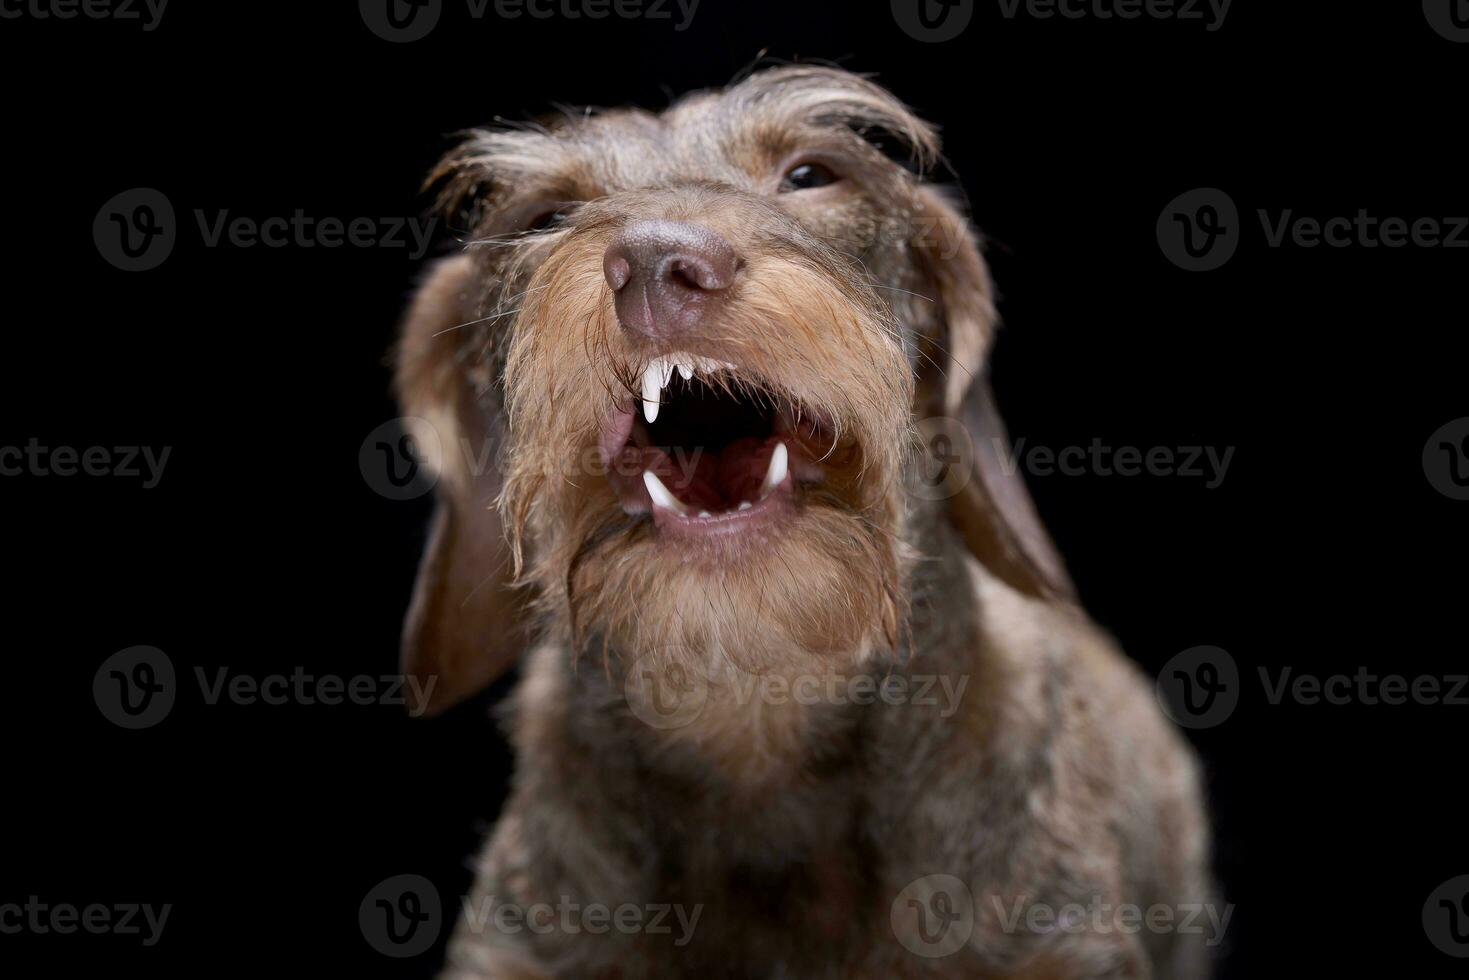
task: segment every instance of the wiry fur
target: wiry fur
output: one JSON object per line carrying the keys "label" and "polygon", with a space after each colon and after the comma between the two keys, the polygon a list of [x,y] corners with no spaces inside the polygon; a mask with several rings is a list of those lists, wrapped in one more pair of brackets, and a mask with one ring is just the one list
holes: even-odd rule
{"label": "wiry fur", "polygon": [[[1015,931],[996,912],[1016,897],[1057,905],[1080,899],[1173,904],[1209,901],[1206,829],[1192,760],[1130,667],[1077,609],[1020,486],[975,455],[975,476],[956,498],[933,502],[919,489],[917,418],[986,419],[983,363],[995,323],[989,277],[964,219],[919,173],[938,153],[933,130],[872,82],[831,68],[791,67],[754,74],[723,92],[692,95],[658,116],[630,109],[472,135],[430,177],[444,208],[467,215],[476,232],[467,253],[440,265],[410,313],[400,357],[399,390],[408,412],[431,420],[445,445],[492,444],[498,465],[478,473],[447,452],[441,518],[404,643],[412,670],[449,675],[439,688],[457,700],[536,639],[516,701],[517,785],[487,852],[474,896],[506,903],[700,904],[706,910],[694,940],[676,947],[663,936],[461,929],[450,952],[453,977],[1203,977],[1200,947],[1193,937]],[[626,515],[603,475],[597,439],[609,414],[638,398],[638,378],[659,345],[621,329],[601,261],[616,230],[647,218],[700,223],[733,244],[744,262],[736,288],[688,348],[739,367],[720,383],[819,417],[830,443],[808,448],[828,470],[779,532],[709,552],[668,546],[645,518]],[[973,938],[950,956],[926,959],[903,947],[890,907],[908,883],[934,873],[960,877],[976,897]],[[969,694],[948,714],[914,703],[778,703],[739,696],[747,677],[821,678],[843,691],[857,679],[962,678]],[[692,678],[708,701],[694,719],[666,730],[639,721],[637,675]],[[780,174],[805,159],[838,169],[842,183],[805,194],[778,194]],[[522,230],[537,213],[571,204],[565,222],[547,231]]]}

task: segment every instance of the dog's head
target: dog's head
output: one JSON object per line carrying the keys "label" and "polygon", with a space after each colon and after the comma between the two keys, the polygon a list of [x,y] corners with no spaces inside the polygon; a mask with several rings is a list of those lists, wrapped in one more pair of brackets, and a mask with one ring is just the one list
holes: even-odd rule
{"label": "dog's head", "polygon": [[790,66],[755,74],[721,92],[691,95],[660,115],[631,110],[571,116],[544,126],[474,132],[431,176],[443,207],[473,228],[466,250],[436,266],[411,306],[398,359],[398,388],[406,414],[430,421],[444,447],[438,516],[404,637],[408,670],[438,676],[438,707],[462,698],[494,676],[529,643],[529,624],[562,630],[571,641],[635,655],[669,648],[723,658],[751,670],[794,656],[856,657],[901,643],[916,526],[939,517],[938,495],[926,489],[918,420],[951,419],[941,437],[952,451],[968,429],[964,470],[947,505],[971,549],[1000,575],[1031,594],[1064,595],[1065,577],[1015,475],[997,464],[1004,441],[980,374],[995,322],[988,275],[965,220],[920,174],[937,153],[934,131],[883,89],[850,72]]}

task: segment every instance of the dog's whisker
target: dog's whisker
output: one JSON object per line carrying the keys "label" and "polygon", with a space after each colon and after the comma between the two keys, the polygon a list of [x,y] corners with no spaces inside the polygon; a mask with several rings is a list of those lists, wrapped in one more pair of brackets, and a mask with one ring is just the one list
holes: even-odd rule
{"label": "dog's whisker", "polygon": [[493,322],[522,311],[518,308],[469,321],[447,328],[436,333],[433,336],[437,337],[459,329],[481,323]]}
{"label": "dog's whisker", "polygon": [[867,283],[869,288],[887,290],[895,292],[907,294],[930,303],[937,303],[936,299],[913,291],[894,286],[886,285],[874,282]]}

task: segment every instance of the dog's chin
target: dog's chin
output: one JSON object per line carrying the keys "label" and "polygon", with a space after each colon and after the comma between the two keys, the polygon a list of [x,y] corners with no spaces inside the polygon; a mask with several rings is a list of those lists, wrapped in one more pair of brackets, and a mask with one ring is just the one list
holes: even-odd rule
{"label": "dog's chin", "polygon": [[641,376],[642,398],[629,398],[610,413],[599,434],[597,450],[622,513],[649,521],[654,541],[690,561],[732,562],[770,548],[781,535],[792,534],[810,507],[854,509],[860,502],[842,498],[855,486],[851,473],[862,456],[854,440],[841,438],[821,412],[732,364],[699,355],[677,352],[652,360]]}
{"label": "dog's chin", "polygon": [[690,520],[654,514],[603,540],[577,563],[569,584],[574,620],[585,632],[605,636],[617,650],[635,656],[660,651],[698,663],[729,662],[744,670],[762,672],[775,666],[808,663],[810,658],[856,660],[893,640],[900,586],[892,534],[879,531],[872,520],[840,504],[790,487],[743,512]]}

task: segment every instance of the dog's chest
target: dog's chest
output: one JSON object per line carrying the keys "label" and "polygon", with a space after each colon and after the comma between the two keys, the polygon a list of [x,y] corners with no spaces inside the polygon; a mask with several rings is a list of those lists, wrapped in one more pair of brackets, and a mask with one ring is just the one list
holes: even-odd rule
{"label": "dog's chest", "polygon": [[[838,805],[834,793],[829,808],[805,799],[801,816],[796,820],[776,801],[762,813],[734,811],[690,835],[663,837],[654,891],[678,895],[687,906],[701,908],[700,928],[686,948],[670,951],[669,967],[680,975],[699,975],[689,970],[691,962],[703,965],[701,971],[720,976],[817,976],[832,965],[832,950],[854,950],[873,926],[878,890],[873,879],[878,857],[864,843],[855,809]],[[730,950],[741,950],[742,963],[733,971],[729,960]]]}

